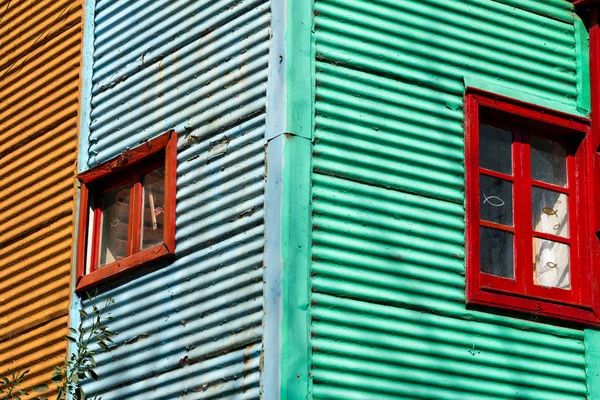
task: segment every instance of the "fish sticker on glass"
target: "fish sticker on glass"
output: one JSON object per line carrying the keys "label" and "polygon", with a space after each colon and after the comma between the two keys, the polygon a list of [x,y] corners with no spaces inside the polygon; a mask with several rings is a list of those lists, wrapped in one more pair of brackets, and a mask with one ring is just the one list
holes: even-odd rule
{"label": "fish sticker on glass", "polygon": [[501,207],[505,205],[506,204],[504,200],[497,196],[487,196],[483,194],[484,199],[483,203],[486,204],[486,203],[494,207]]}

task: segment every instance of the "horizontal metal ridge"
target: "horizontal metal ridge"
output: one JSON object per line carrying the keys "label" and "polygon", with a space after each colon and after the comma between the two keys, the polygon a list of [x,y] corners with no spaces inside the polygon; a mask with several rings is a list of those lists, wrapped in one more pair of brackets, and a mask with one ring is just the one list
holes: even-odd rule
{"label": "horizontal metal ridge", "polygon": [[313,376],[316,397],[320,397],[321,392],[336,389],[359,396],[363,393],[392,396],[459,399],[463,395],[479,399],[492,398],[533,398],[559,396],[566,399],[576,399],[586,395],[583,342],[540,333],[447,317],[315,293],[313,297]]}
{"label": "horizontal metal ridge", "polygon": [[[246,18],[250,11],[254,9],[268,11],[268,4],[267,0],[245,0],[241,1],[225,0],[208,7],[203,3],[188,4],[183,12],[172,6],[163,7],[164,16],[157,12],[156,17],[161,18],[160,22],[149,26],[144,25],[154,19],[150,18],[138,25],[142,31],[136,35],[136,25],[129,25],[123,33],[128,40],[121,39],[118,34],[107,32],[103,34],[101,19],[96,27],[96,35],[95,46],[101,51],[94,57],[102,57],[94,62],[94,73],[93,77],[94,85],[93,93],[98,93],[101,89],[136,73],[144,67],[156,62],[164,57],[165,53],[172,53],[210,33],[218,27],[236,18]],[[110,38],[123,44],[118,46],[107,43],[110,47],[110,56],[103,56],[102,37]],[[143,17],[138,8],[136,14]],[[122,53],[128,54],[123,58]],[[243,26],[243,21],[238,24]]]}

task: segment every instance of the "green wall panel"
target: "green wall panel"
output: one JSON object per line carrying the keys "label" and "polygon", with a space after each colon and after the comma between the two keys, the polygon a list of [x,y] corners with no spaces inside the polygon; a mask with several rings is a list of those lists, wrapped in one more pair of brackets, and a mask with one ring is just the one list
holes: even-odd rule
{"label": "green wall panel", "polygon": [[424,0],[420,2],[391,0],[316,0],[315,5],[315,124],[313,152],[311,279],[311,393],[313,398],[366,399],[584,399],[587,393],[583,331],[497,313],[469,310],[465,308],[464,187],[464,143],[462,102],[466,82],[563,111],[584,114],[588,96],[576,48],[585,48],[580,31],[575,32],[572,8],[567,1],[499,0]]}

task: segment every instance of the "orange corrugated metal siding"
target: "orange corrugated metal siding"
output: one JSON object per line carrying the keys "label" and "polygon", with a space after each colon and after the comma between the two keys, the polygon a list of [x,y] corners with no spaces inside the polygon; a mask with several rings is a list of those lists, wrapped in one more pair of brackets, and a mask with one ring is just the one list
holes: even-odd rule
{"label": "orange corrugated metal siding", "polygon": [[[47,383],[52,373],[53,367],[62,363],[66,348],[65,340],[63,339],[65,326],[67,325],[67,316],[63,315],[27,331],[10,338],[0,341],[0,370],[5,371],[9,369],[24,371],[30,370],[25,386],[30,387]],[[55,394],[53,387],[46,395]]]}
{"label": "orange corrugated metal siding", "polygon": [[66,345],[62,337],[66,334],[73,246],[78,120],[83,9],[80,0],[57,0],[30,1],[0,0],[0,375],[9,370],[30,370],[30,378],[25,382],[24,388],[48,382],[53,366],[60,364],[66,352]]}

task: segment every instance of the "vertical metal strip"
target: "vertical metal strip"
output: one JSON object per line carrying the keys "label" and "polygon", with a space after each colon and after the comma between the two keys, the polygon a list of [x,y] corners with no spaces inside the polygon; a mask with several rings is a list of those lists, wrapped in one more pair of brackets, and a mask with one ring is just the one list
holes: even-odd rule
{"label": "vertical metal strip", "polygon": [[82,76],[80,112],[79,139],[78,172],[82,172],[83,170],[87,169],[91,115],[92,82],[93,64],[94,21],[95,9],[95,4],[96,0],[85,0],[84,18]]}
{"label": "vertical metal strip", "polygon": [[596,330],[588,329],[585,332],[584,342],[585,346],[585,362],[587,378],[588,399],[596,399],[600,394],[600,331]]}
{"label": "vertical metal strip", "polygon": [[265,198],[265,234],[266,238],[265,253],[265,264],[264,313],[263,322],[264,328],[263,351],[263,365],[261,377],[261,386],[264,399],[278,399],[281,382],[281,372],[280,363],[281,359],[282,337],[281,327],[282,319],[282,295],[283,263],[281,247],[282,230],[282,192],[283,170],[283,135],[279,135],[268,142],[266,152],[267,162]]}
{"label": "vertical metal strip", "polygon": [[[79,141],[78,154],[77,173],[87,169],[88,154],[89,142],[88,144],[91,110],[91,99],[93,60],[94,24],[95,4],[96,0],[84,0],[83,42],[82,61],[80,105]],[[79,310],[81,307],[81,298],[73,293],[76,286],[78,277],[77,268],[77,264],[73,263],[72,279],[71,288],[72,292],[69,313],[69,326],[77,328],[80,320]],[[81,223],[79,215],[82,211],[80,208],[81,186],[76,197],[76,216],[75,220],[79,224]],[[68,341],[68,352],[69,356],[75,351],[72,343]],[[77,246],[73,246],[74,251],[73,260],[77,260],[78,254],[78,250]],[[75,233],[81,232],[76,225]],[[74,237],[74,243],[77,243],[77,237]]]}
{"label": "vertical metal strip", "polygon": [[582,20],[575,14],[574,24],[575,42],[576,47],[575,49],[577,68],[577,106],[580,113],[584,115],[589,114],[591,107],[590,79],[589,56],[589,44],[587,30]]}
{"label": "vertical metal strip", "polygon": [[283,146],[282,226],[281,247],[283,263],[283,302],[282,323],[281,388],[280,395],[282,399],[305,399],[309,397],[310,339],[310,317],[308,311],[310,303],[309,265],[310,261],[311,209],[310,204],[311,182],[311,159],[314,118],[314,63],[312,39],[313,15],[313,1],[287,1],[285,48],[286,74],[286,133],[283,139]]}
{"label": "vertical metal strip", "polygon": [[310,197],[311,187],[310,161],[312,148],[310,140],[294,135],[286,134],[283,139],[284,143],[282,222],[283,292],[282,339],[281,375],[282,373],[281,399],[306,399],[308,395],[310,356],[309,340],[310,320],[308,309],[310,302],[310,287],[309,278],[311,219]]}
{"label": "vertical metal strip", "polygon": [[299,2],[290,0],[287,5],[286,36],[286,90],[286,108],[287,120],[286,132],[309,139],[313,137],[313,122],[314,116],[313,109],[315,80],[314,75],[314,62],[312,41],[313,11],[313,1],[307,1]]}
{"label": "vertical metal strip", "polygon": [[265,199],[265,248],[264,252],[265,266],[265,282],[263,302],[264,312],[263,322],[264,328],[261,380],[262,397],[267,400],[279,398],[279,392],[281,385],[281,350],[282,294],[283,264],[281,248],[283,157],[283,136],[286,118],[286,92],[285,67],[287,63],[285,57],[285,30],[286,24],[285,1],[271,1],[271,47],[269,51],[269,71],[267,87],[267,101],[265,134],[266,168]]}

